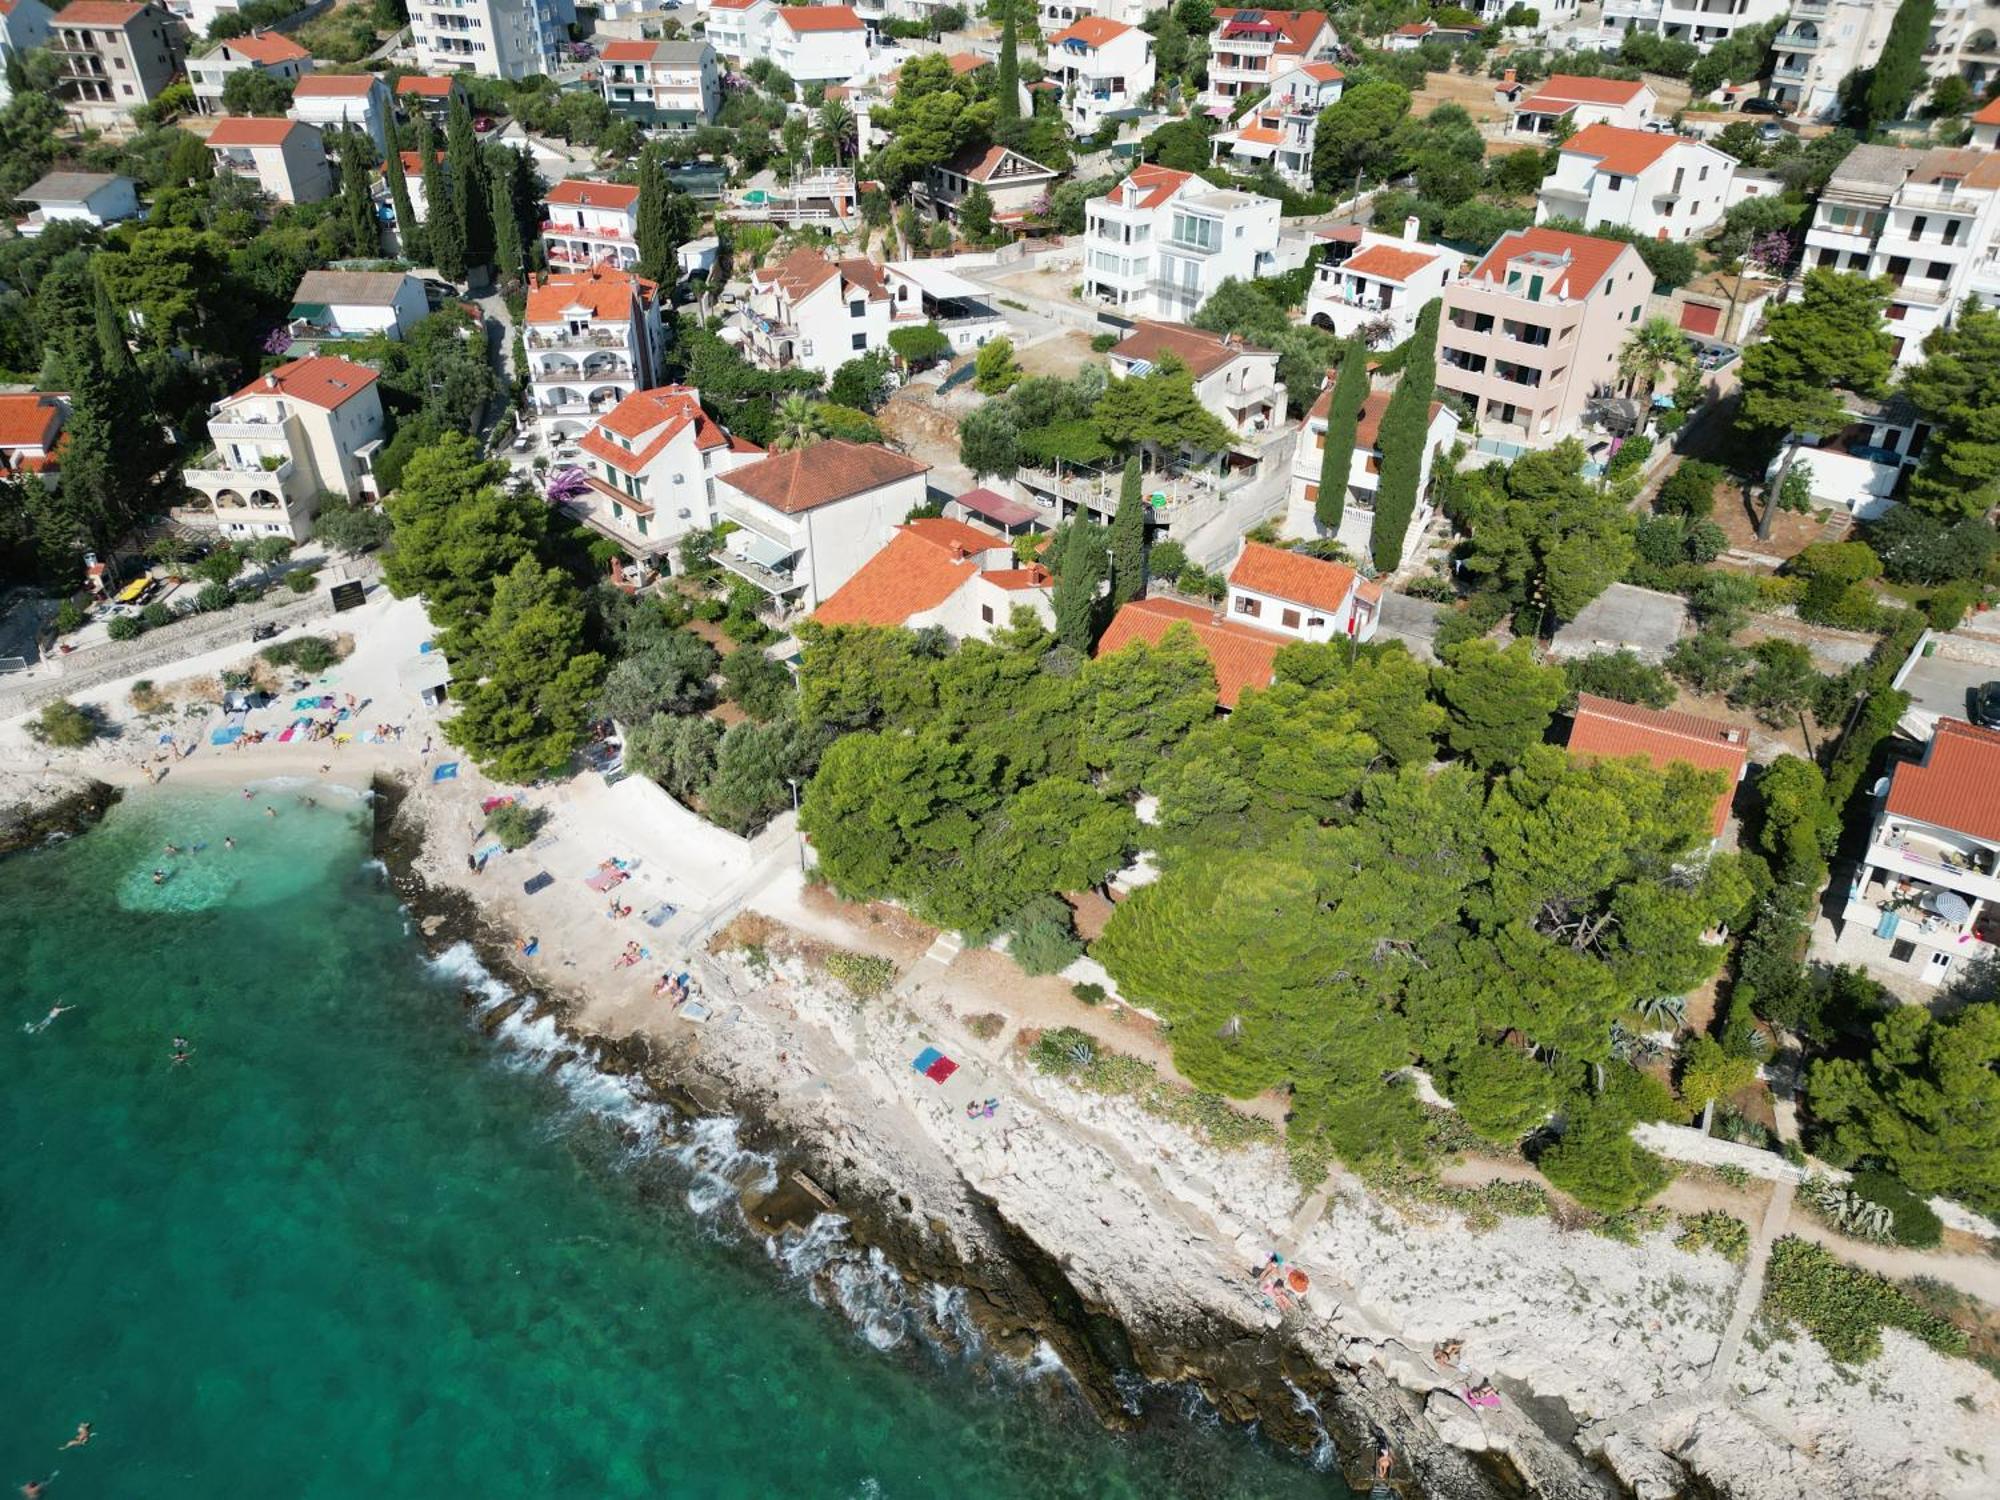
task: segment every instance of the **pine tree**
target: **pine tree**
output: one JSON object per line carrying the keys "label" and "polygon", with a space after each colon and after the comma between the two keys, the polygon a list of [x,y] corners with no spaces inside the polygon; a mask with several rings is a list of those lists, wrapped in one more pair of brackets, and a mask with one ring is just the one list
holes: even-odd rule
{"label": "pine tree", "polygon": [[1388,573],[1401,565],[1405,538],[1416,506],[1429,424],[1429,408],[1435,384],[1437,330],[1441,314],[1441,301],[1434,299],[1423,307],[1415,326],[1399,385],[1390,400],[1380,430],[1381,471],[1369,546],[1377,572]]}
{"label": "pine tree", "polygon": [[1146,532],[1147,508],[1142,491],[1139,459],[1136,454],[1128,458],[1124,472],[1119,504],[1109,529],[1110,601],[1113,609],[1141,596],[1146,588]]}
{"label": "pine tree", "polygon": [[1053,604],[1056,634],[1061,644],[1087,656],[1098,636],[1099,587],[1105,577],[1105,531],[1081,512],[1069,521],[1060,534]]}
{"label": "pine tree", "polygon": [[461,94],[455,91],[448,100],[446,128],[446,155],[450,191],[455,205],[466,265],[486,264],[493,247],[483,167],[468,105]]}
{"label": "pine tree", "polygon": [[1018,148],[1024,129],[1019,106],[1019,68],[1017,48],[1016,6],[1009,3],[1006,7],[998,61],[993,136],[997,144]]}
{"label": "pine tree", "polygon": [[1348,341],[1342,351],[1339,369],[1330,395],[1322,463],[1314,514],[1319,529],[1327,536],[1337,536],[1347,495],[1360,413],[1368,393],[1367,360],[1364,345],[1357,339]]}
{"label": "pine tree", "polygon": [[341,180],[342,215],[352,254],[371,258],[380,254],[380,237],[370,186],[370,142],[359,130],[342,131],[338,151]]}
{"label": "pine tree", "polygon": [[428,121],[420,113],[418,125],[418,149],[427,208],[427,239],[432,265],[443,278],[454,282],[465,278],[467,257],[464,227],[455,193],[447,186],[447,163],[439,157]]}
{"label": "pine tree", "polygon": [[384,161],[384,173],[390,192],[401,256],[410,262],[421,263],[426,257],[421,226],[416,221],[401,154],[393,139]]}

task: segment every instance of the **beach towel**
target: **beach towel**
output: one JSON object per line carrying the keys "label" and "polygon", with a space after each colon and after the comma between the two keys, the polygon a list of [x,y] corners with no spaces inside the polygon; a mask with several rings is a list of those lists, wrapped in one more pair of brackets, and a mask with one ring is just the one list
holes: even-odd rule
{"label": "beach towel", "polygon": [[211,744],[219,746],[233,744],[244,735],[244,729],[239,725],[232,725],[216,729],[211,733],[210,740]]}
{"label": "beach towel", "polygon": [[912,1067],[935,1083],[942,1084],[958,1069],[958,1065],[933,1047],[927,1047],[913,1060]]}
{"label": "beach towel", "polygon": [[279,734],[278,743],[288,743],[299,733],[300,725],[293,725],[288,727]]}
{"label": "beach towel", "polygon": [[943,1056],[935,1047],[926,1047],[913,1060],[911,1065],[914,1071],[925,1072],[931,1065]]}
{"label": "beach towel", "polygon": [[317,695],[296,698],[294,704],[294,711],[316,709],[319,705],[320,701]]}
{"label": "beach towel", "polygon": [[538,872],[523,883],[524,894],[532,895],[554,884],[554,877],[546,872]]}
{"label": "beach towel", "polygon": [[648,911],[643,919],[649,927],[658,928],[663,927],[677,912],[676,906],[668,903],[661,903]]}
{"label": "beach towel", "polygon": [[713,1013],[710,1008],[697,999],[689,998],[681,1003],[676,1012],[680,1017],[691,1022],[700,1023],[708,1021]]}
{"label": "beach towel", "polygon": [[493,796],[483,799],[480,805],[482,814],[490,814],[500,807],[512,805],[516,800],[514,796],[510,795]]}
{"label": "beach towel", "polygon": [[448,762],[439,765],[434,769],[432,777],[433,782],[439,782],[456,779],[459,771],[459,762]]}
{"label": "beach towel", "polygon": [[498,842],[494,842],[475,851],[475,858],[482,864],[491,856],[502,852],[504,846]]}
{"label": "beach towel", "polygon": [[156,742],[158,744],[171,744],[174,739],[174,732],[170,730],[163,730],[159,732]]}
{"label": "beach towel", "polygon": [[586,884],[593,890],[600,893],[608,892],[624,881],[629,878],[625,872],[615,869],[600,872],[586,879]]}

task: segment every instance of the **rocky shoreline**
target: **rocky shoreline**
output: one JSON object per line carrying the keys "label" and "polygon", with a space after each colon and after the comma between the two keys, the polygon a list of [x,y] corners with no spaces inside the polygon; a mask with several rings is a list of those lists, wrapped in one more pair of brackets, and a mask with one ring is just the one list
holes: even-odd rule
{"label": "rocky shoreline", "polygon": [[121,797],[118,789],[100,780],[65,776],[59,780],[39,779],[18,790],[18,797],[0,808],[0,856],[79,834],[96,824]]}
{"label": "rocky shoreline", "polygon": [[1134,1392],[1147,1387],[1193,1388],[1224,1421],[1252,1427],[1298,1456],[1334,1453],[1328,1467],[1350,1475],[1364,1472],[1384,1438],[1427,1495],[1455,1500],[1495,1500],[1534,1493],[1562,1497],[1604,1496],[1620,1490],[1573,1452],[1574,1481],[1529,1485],[1501,1452],[1469,1452],[1446,1441],[1426,1418],[1424,1402],[1369,1361],[1321,1363],[1284,1328],[1249,1327],[1207,1315],[1142,1317],[1090,1296],[1027,1226],[1011,1222],[993,1199],[956,1174],[913,1195],[901,1160],[893,1172],[851,1131],[831,1136],[785,1114],[773,1092],[696,1054],[643,1035],[607,1039],[576,1025],[577,1002],[515,965],[513,935],[492,922],[467,893],[426,879],[422,871],[427,829],[400,782],[375,780],[375,852],[433,954],[464,942],[519,998],[480,1016],[485,1029],[546,1016],[581,1056],[605,1071],[638,1080],[685,1119],[726,1113],[738,1121],[741,1142],[780,1161],[776,1189],[741,1195],[750,1226],[770,1236],[806,1228],[833,1200],[855,1245],[880,1252],[909,1285],[960,1288],[984,1339],[1023,1357],[1043,1341],[1054,1349],[1099,1420],[1116,1428],[1142,1426],[1150,1417]]}

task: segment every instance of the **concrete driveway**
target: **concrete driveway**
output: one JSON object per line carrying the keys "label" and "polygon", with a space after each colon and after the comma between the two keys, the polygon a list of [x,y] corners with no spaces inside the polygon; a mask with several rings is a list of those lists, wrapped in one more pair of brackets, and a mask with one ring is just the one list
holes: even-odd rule
{"label": "concrete driveway", "polygon": [[1660,662],[1681,635],[1686,618],[1686,603],[1680,596],[1614,583],[1580,612],[1577,617],[1557,631],[1550,646],[1553,656],[1571,658],[1625,649],[1650,662]]}
{"label": "concrete driveway", "polygon": [[1939,718],[1968,719],[1968,702],[1970,693],[1986,682],[2000,680],[2000,667],[1990,663],[1952,659],[1940,654],[1916,660],[1902,686],[1912,697],[1911,710]]}

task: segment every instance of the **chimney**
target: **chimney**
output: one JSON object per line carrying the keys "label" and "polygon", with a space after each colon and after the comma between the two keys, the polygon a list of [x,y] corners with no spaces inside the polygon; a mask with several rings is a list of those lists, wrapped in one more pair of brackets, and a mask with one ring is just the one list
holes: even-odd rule
{"label": "chimney", "polygon": [[1417,242],[1420,237],[1420,218],[1415,215],[1409,215],[1405,221],[1403,238],[1408,242]]}
{"label": "chimney", "polygon": [[275,391],[279,389],[279,382],[275,372],[268,372],[265,377],[265,385],[267,390]]}
{"label": "chimney", "polygon": [[1502,87],[1511,87],[1515,85],[1517,80],[1517,70],[1510,67],[1504,71],[1502,79]]}

